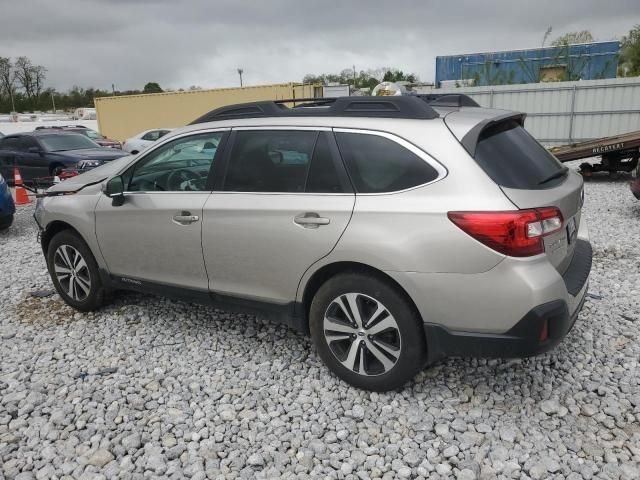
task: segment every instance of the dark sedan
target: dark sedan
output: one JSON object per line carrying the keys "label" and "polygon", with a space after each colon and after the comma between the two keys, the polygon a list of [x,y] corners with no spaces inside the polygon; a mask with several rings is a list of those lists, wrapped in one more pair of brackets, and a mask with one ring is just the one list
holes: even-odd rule
{"label": "dark sedan", "polygon": [[77,133],[86,136],[101,146],[120,149],[122,146],[120,142],[110,139],[91,129],[81,125],[69,125],[65,126],[42,126],[36,127],[36,130],[44,130],[49,129],[50,132],[53,129],[61,131]]}
{"label": "dark sedan", "polygon": [[50,177],[64,170],[75,170],[84,171],[114,159],[126,156],[127,152],[117,149],[101,147],[84,135],[59,131],[54,132],[50,130],[40,130],[9,135],[0,140],[0,172],[9,182],[13,182],[13,167],[19,167],[23,180],[31,181],[37,178]]}

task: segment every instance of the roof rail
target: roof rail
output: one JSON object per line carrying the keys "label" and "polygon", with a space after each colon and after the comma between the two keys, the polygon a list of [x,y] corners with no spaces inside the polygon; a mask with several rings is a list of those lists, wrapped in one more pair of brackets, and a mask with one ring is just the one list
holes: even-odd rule
{"label": "roof rail", "polygon": [[76,128],[87,129],[89,128],[83,125],[49,125],[47,126],[37,126],[34,130],[53,129]]}
{"label": "roof rail", "polygon": [[425,101],[430,105],[444,107],[481,107],[478,103],[466,94],[436,93],[438,94],[431,93],[429,94],[418,94],[417,96]]}
{"label": "roof rail", "polygon": [[[209,112],[190,123],[195,124],[221,120],[249,118],[323,116],[354,117],[398,118],[407,119],[434,119],[440,115],[425,102],[414,96],[398,96],[378,97],[355,96],[351,97],[323,98],[306,98],[255,102],[225,106]],[[284,105],[288,103],[294,103],[292,109]]]}

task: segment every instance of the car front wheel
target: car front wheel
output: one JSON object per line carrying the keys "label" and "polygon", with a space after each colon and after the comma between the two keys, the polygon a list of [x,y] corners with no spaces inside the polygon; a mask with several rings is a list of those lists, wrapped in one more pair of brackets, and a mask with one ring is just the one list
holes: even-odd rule
{"label": "car front wheel", "polygon": [[349,273],[336,276],[320,287],[312,302],[310,310],[310,328],[313,341],[320,356],[327,366],[339,377],[356,387],[376,391],[385,391],[400,387],[411,379],[424,366],[425,350],[425,340],[420,318],[412,304],[398,288],[390,282],[371,276],[357,273]]}
{"label": "car front wheel", "polygon": [[67,304],[80,311],[91,311],[100,307],[104,300],[105,292],[100,278],[97,264],[88,246],[78,235],[69,230],[64,230],[53,237],[48,247],[47,260],[48,269],[54,285],[59,294]]}

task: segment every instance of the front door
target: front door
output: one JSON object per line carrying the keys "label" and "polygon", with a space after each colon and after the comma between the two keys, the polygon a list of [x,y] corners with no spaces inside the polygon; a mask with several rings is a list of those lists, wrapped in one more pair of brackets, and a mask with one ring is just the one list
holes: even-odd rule
{"label": "front door", "polygon": [[157,286],[174,287],[204,292],[208,291],[208,278],[203,259],[201,242],[203,207],[210,193],[214,167],[221,153],[225,131],[213,131],[205,133],[191,133],[169,141],[147,153],[123,174],[125,189],[125,203],[114,207],[110,198],[102,195],[96,208],[96,233],[100,249],[110,273],[116,280],[136,286]]}
{"label": "front door", "polygon": [[314,263],[331,252],[350,220],[355,200],[330,131],[315,129],[234,129],[231,141],[233,145],[227,158],[228,165],[222,191],[216,191],[206,201],[203,214],[203,248],[211,289],[216,294],[285,305],[294,300],[299,282],[305,271]]}
{"label": "front door", "polygon": [[21,136],[18,148],[18,152],[16,155],[16,164],[20,169],[22,179],[30,181],[37,178],[46,177],[49,175],[49,164],[44,151],[40,145],[32,136]]}

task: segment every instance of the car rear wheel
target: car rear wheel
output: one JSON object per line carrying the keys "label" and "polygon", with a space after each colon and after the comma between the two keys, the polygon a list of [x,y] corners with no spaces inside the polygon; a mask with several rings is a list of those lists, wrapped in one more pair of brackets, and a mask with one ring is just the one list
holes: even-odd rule
{"label": "car rear wheel", "polygon": [[105,293],[99,274],[98,266],[88,246],[78,235],[69,230],[64,230],[53,237],[49,245],[47,255],[47,263],[49,272],[56,290],[67,304],[80,311],[91,311],[100,307],[104,301]]}
{"label": "car rear wheel", "polygon": [[320,287],[312,302],[310,310],[310,328],[313,341],[320,356],[327,366],[339,377],[356,387],[376,391],[385,391],[400,387],[412,378],[423,367],[426,348],[421,320],[414,307],[402,292],[389,282],[367,275],[350,273],[337,275]]}

